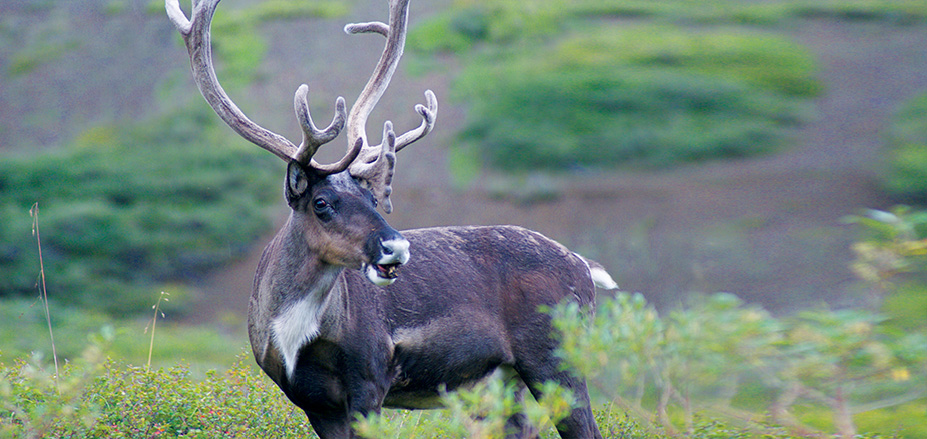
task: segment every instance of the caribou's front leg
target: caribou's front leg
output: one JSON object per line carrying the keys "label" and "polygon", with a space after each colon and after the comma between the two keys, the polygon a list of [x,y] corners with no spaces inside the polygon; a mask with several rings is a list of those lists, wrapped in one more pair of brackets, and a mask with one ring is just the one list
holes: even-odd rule
{"label": "caribou's front leg", "polygon": [[307,416],[316,434],[322,439],[345,439],[355,437],[351,428],[351,423],[347,416],[340,415],[336,416],[322,416],[307,412]]}
{"label": "caribou's front leg", "polygon": [[373,382],[363,381],[364,382],[346,383],[348,405],[343,412],[329,412],[322,414],[306,412],[308,419],[318,435],[322,439],[346,439],[355,437],[352,425],[357,419],[358,414],[365,417],[373,413],[379,415],[386,388]]}

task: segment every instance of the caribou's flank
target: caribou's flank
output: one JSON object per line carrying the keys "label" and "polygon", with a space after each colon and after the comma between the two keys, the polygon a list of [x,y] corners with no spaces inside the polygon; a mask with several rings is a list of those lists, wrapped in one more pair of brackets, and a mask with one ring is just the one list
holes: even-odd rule
{"label": "caribou's flank", "polygon": [[[299,86],[293,104],[304,136],[299,146],[247,119],[219,85],[212,65],[209,26],[219,0],[196,1],[189,21],[175,0],[166,0],[167,14],[186,42],[195,81],[207,102],[228,125],[246,139],[288,161],[284,195],[292,211],[286,223],[266,248],[256,272],[249,314],[249,334],[256,361],[296,405],[303,409],[320,438],[354,438],[351,426],[356,414],[364,415],[388,407],[415,409],[439,407],[441,388],[451,390],[480,380],[497,370],[539,398],[538,384],[552,379],[574,392],[580,405],[556,426],[563,438],[600,438],[589,404],[585,381],[560,367],[549,317],[537,308],[571,300],[594,309],[595,287],[617,287],[603,268],[538,233],[514,226],[430,228],[397,232],[375,210],[379,204],[388,214],[396,152],[432,131],[438,104],[432,91],[426,91],[426,104],[415,107],[423,122],[416,128],[397,137],[389,121],[384,124],[382,144],[370,146],[365,131],[367,117],[383,94],[402,54],[408,17],[408,0],[389,0],[389,21],[347,25],[347,33],[376,33],[387,37],[386,47],[372,75],[348,114],[342,97],[336,100],[334,121],[324,129],[316,128],[309,114],[307,85]],[[334,164],[319,164],[312,158],[319,147],[335,138],[347,127],[348,152]],[[521,414],[509,419],[510,437],[535,437]]]}

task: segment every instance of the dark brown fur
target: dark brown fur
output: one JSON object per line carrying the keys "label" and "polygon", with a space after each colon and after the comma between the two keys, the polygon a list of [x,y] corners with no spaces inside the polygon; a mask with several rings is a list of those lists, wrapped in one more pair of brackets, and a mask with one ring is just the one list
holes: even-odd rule
{"label": "dark brown fur", "polygon": [[[589,405],[584,380],[560,370],[548,315],[537,312],[541,305],[552,306],[566,299],[594,307],[595,288],[584,259],[538,233],[512,226],[419,229],[402,232],[410,242],[411,258],[394,284],[382,288],[372,284],[357,270],[342,270],[330,292],[338,311],[326,314],[320,336],[301,348],[293,378],[289,378],[267,330],[252,325],[250,331],[258,363],[298,406],[304,409],[320,437],[350,437],[354,413],[378,412],[381,406],[412,409],[433,407],[443,386],[450,390],[483,378],[500,366],[511,367],[538,398],[537,385],[551,379],[574,391],[581,405],[557,427],[563,437],[600,438]],[[257,288],[252,299],[252,321],[259,321],[261,295],[277,295]],[[257,273],[256,286],[261,284],[269,263],[266,256]],[[276,241],[268,247],[269,252],[281,244]],[[276,261],[288,260],[277,253]]]}

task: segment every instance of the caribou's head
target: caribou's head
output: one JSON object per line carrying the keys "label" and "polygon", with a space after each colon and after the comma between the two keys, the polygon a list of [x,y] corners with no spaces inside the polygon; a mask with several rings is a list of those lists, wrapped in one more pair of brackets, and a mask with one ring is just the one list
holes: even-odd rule
{"label": "caribou's head", "polygon": [[409,260],[409,243],[399,232],[392,228],[376,210],[379,201],[363,182],[355,178],[347,171],[327,175],[296,161],[291,161],[288,167],[285,191],[287,201],[292,210],[292,225],[301,236],[305,245],[325,263],[352,268],[362,268],[367,278],[376,285],[385,286],[390,284],[397,278],[399,266]]}
{"label": "caribou's head", "polygon": [[[387,213],[391,212],[391,185],[397,152],[432,131],[437,111],[437,101],[431,90],[425,91],[426,105],[417,105],[415,109],[422,119],[420,126],[397,137],[389,121],[384,124],[383,137],[380,145],[369,145],[365,131],[367,118],[386,89],[402,54],[407,29],[408,0],[390,0],[389,24],[379,22],[350,24],[345,27],[347,34],[377,33],[387,38],[386,46],[369,80],[348,115],[343,97],[336,99],[334,120],[324,129],[317,128],[311,118],[308,103],[308,85],[302,84],[296,92],[294,102],[296,115],[303,132],[302,141],[299,146],[251,121],[230,99],[217,80],[211,55],[210,23],[219,0],[195,1],[191,19],[187,19],[176,0],[167,0],[167,14],[182,35],[190,55],[195,82],[208,103],[225,122],[241,136],[288,162],[285,191],[287,201],[292,210],[291,223],[304,235],[307,245],[327,263],[352,268],[362,268],[370,281],[378,285],[387,285],[395,281],[399,266],[409,260],[408,242],[384,220],[376,210],[378,204]],[[336,138],[346,126],[349,147],[345,155],[335,163],[321,164],[312,159],[320,146]]]}

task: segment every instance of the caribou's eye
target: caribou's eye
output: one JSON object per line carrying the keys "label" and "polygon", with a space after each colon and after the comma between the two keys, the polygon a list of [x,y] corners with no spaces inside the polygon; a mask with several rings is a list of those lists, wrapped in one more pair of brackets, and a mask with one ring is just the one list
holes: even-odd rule
{"label": "caribou's eye", "polygon": [[330,205],[325,199],[321,198],[318,198],[313,201],[313,206],[316,212],[319,213],[323,212],[328,209]]}

